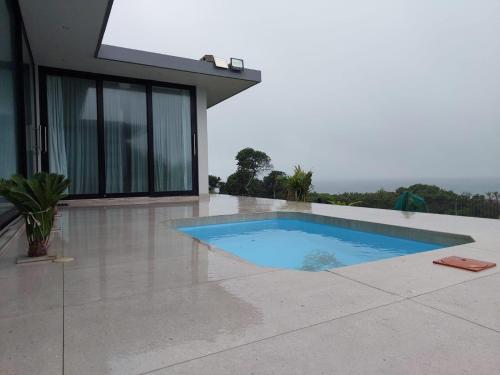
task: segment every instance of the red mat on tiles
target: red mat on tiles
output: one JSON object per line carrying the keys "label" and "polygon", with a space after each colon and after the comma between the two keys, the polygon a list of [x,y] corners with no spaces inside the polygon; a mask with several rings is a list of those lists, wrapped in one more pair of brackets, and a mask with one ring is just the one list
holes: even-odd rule
{"label": "red mat on tiles", "polygon": [[474,259],[454,256],[450,256],[442,259],[434,260],[433,263],[448,266],[467,270],[476,272],[491,268],[496,266],[496,264],[491,262],[482,261]]}

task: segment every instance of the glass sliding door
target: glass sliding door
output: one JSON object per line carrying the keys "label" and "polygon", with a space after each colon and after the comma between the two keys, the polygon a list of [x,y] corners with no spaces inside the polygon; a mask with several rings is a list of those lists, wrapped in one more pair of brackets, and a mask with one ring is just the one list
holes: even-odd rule
{"label": "glass sliding door", "polygon": [[94,194],[99,194],[97,110],[96,81],[92,80],[72,77],[53,75],[48,75],[46,79],[48,141],[49,171],[65,175],[70,179],[69,194],[73,195]]}
{"label": "glass sliding door", "polygon": [[[0,178],[8,179],[17,174],[31,176],[36,170],[37,165],[34,161],[37,155],[36,148],[30,148],[32,141],[30,130],[34,128],[36,112],[34,105],[35,101],[34,90],[35,85],[34,76],[34,66],[31,54],[22,23],[17,1],[13,0],[0,0]],[[17,209],[3,197],[0,195],[0,230],[19,214]],[[27,149],[27,154],[23,153],[25,144]]]}
{"label": "glass sliding door", "polygon": [[[17,104],[17,82],[16,80],[17,68],[15,44],[16,38],[16,21],[12,10],[10,1],[6,0],[0,0],[0,149],[1,153],[0,160],[0,178],[10,178],[11,176],[20,172],[18,157],[18,136],[17,131],[18,127]],[[11,211],[15,212],[13,205],[7,202],[4,198],[0,196],[0,228],[12,218]]]}
{"label": "glass sliding door", "polygon": [[121,193],[148,193],[148,152],[147,119],[146,87],[143,85],[103,81],[104,144],[105,156],[106,194]]}
{"label": "glass sliding door", "polygon": [[190,90],[152,86],[153,143],[154,155],[154,186],[155,192],[180,192],[193,190],[193,172],[191,113]]}
{"label": "glass sliding door", "polygon": [[0,163],[0,178],[9,178],[13,175],[19,172],[18,158],[17,137],[18,118],[17,113],[17,82],[16,80],[17,68],[15,43],[16,39],[16,27],[14,15],[10,6],[10,2],[5,0],[0,0],[0,148],[1,152]]}
{"label": "glass sliding door", "polygon": [[[196,157],[193,110],[194,90],[187,86],[170,86],[137,79],[63,70],[52,68],[40,68],[41,103],[42,129],[40,143],[43,149],[43,170],[66,175],[70,179],[69,198],[90,197],[100,197],[154,195],[184,195],[197,193]],[[36,146],[36,138],[27,144]]]}

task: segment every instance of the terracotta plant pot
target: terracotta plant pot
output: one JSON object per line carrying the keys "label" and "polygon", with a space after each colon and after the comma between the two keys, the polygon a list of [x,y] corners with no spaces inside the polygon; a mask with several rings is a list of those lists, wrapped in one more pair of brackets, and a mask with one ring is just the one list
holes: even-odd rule
{"label": "terracotta plant pot", "polygon": [[35,213],[32,213],[25,215],[26,232],[28,241],[28,257],[38,257],[47,255],[47,251],[49,246],[49,240],[54,221],[54,214],[52,209],[48,209],[48,210]]}
{"label": "terracotta plant pot", "polygon": [[45,256],[47,255],[48,245],[48,241],[34,241],[30,243],[29,242],[28,256],[31,257],[36,257]]}

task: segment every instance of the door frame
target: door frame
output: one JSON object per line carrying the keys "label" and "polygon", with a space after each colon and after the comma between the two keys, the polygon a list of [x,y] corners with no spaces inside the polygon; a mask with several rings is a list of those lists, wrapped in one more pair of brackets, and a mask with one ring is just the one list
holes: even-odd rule
{"label": "door frame", "polygon": [[[47,91],[47,75],[56,75],[94,80],[96,84],[98,159],[99,194],[76,194],[70,195],[65,199],[100,198],[154,196],[171,196],[198,195],[199,189],[198,162],[197,116],[196,103],[196,87],[187,85],[169,83],[165,82],[110,75],[63,69],[43,66],[39,66],[39,89],[42,144],[41,159],[42,171],[49,171],[48,132]],[[106,193],[105,156],[103,99],[103,81],[119,82],[144,85],[146,89],[148,162],[148,192],[134,193]],[[184,191],[174,191],[154,192],[154,144],[152,98],[152,86],[188,90],[190,94],[191,140],[192,174],[192,189]]]}

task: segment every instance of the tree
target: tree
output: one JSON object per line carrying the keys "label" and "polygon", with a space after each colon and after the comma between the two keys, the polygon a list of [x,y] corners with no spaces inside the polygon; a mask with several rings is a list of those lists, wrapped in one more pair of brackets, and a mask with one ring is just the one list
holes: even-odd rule
{"label": "tree", "polygon": [[239,195],[246,195],[247,193],[246,186],[250,176],[249,172],[241,170],[237,170],[236,172],[228,176],[227,181],[221,187],[220,192],[224,194]]}
{"label": "tree", "polygon": [[294,169],[294,174],[287,178],[287,187],[288,195],[287,199],[291,200],[306,201],[307,197],[311,190],[312,186],[312,171],[306,172],[298,165]]}
{"label": "tree", "polygon": [[212,193],[216,188],[220,187],[221,179],[220,177],[212,175],[210,175],[208,176],[209,184],[209,188]]}
{"label": "tree", "polygon": [[237,164],[237,172],[235,173],[241,172],[239,176],[240,177],[246,176],[247,178],[244,188],[246,194],[250,196],[250,187],[255,179],[262,173],[272,169],[271,158],[264,152],[256,150],[252,148],[247,148],[240,150],[236,156]]}
{"label": "tree", "polygon": [[265,192],[266,197],[277,199],[275,198],[282,199],[286,199],[286,189],[287,191],[286,182],[286,173],[281,171],[273,170],[268,175],[263,178],[263,185]]}
{"label": "tree", "polygon": [[252,179],[248,186],[248,182],[251,177],[251,172],[244,170],[239,169],[234,173],[228,177],[226,183],[221,183],[220,189],[220,193],[224,194],[237,195],[245,195],[259,197],[265,197],[265,190],[262,181],[256,178]]}

